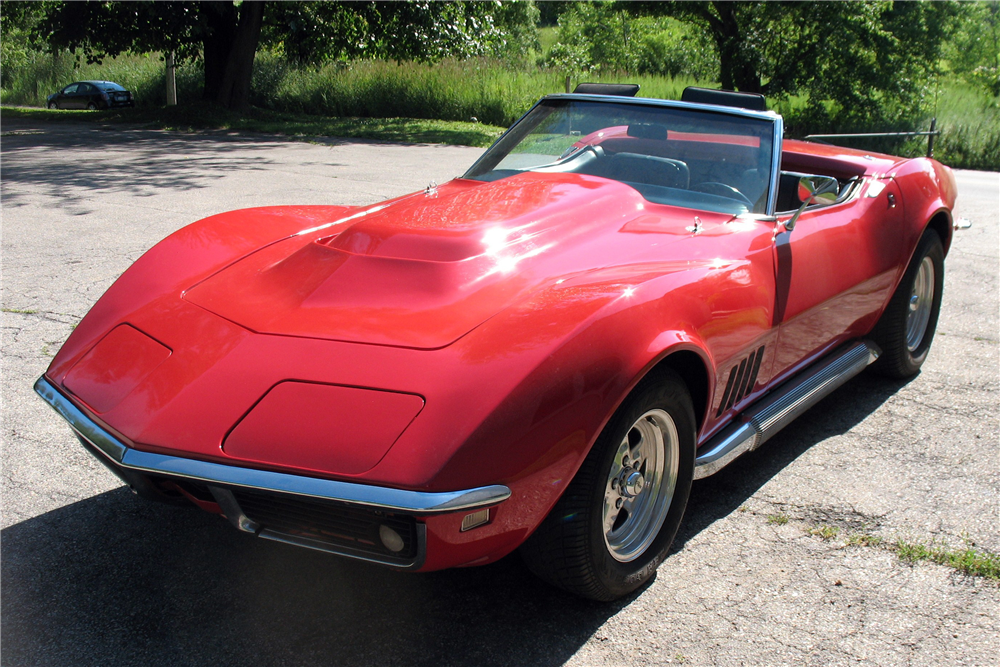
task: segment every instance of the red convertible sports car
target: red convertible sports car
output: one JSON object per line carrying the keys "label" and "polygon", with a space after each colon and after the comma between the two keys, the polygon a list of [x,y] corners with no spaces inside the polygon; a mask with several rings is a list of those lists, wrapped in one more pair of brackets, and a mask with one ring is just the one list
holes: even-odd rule
{"label": "red convertible sports car", "polygon": [[894,377],[912,376],[926,359],[938,317],[956,186],[951,170],[928,158],[908,159],[783,139],[782,119],[757,96],[689,88],[681,101],[641,99],[600,88],[544,97],[459,179],[365,207],[285,206],[222,213],[185,227],[151,249],[114,284],[76,328],[35,388],[66,420],[88,450],[144,498],[195,504],[253,535],[404,569],[425,570],[490,563],[519,548],[530,568],[551,583],[595,600],[615,599],[643,585],[665,557],[681,520],[693,481],[711,474],[757,446],[869,364]]}

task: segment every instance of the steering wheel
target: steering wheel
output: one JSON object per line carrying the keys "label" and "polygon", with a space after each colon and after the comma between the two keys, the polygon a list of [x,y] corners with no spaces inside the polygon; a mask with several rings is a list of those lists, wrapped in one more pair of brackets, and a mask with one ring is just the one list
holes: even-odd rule
{"label": "steering wheel", "polygon": [[753,204],[744,194],[734,187],[720,182],[702,182],[691,188],[692,190],[705,193],[734,199],[743,203],[750,209],[753,209]]}

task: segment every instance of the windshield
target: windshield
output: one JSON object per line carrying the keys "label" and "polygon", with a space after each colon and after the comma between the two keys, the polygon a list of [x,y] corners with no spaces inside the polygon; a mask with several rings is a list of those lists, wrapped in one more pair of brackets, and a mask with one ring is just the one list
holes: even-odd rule
{"label": "windshield", "polygon": [[731,114],[659,106],[555,99],[542,101],[467,172],[465,178],[491,182],[523,172],[576,173],[616,180],[636,189],[647,201],[731,214],[766,213],[772,169],[774,122]]}
{"label": "windshield", "polygon": [[119,92],[127,90],[119,85],[115,83],[109,82],[104,82],[98,85],[104,90],[111,92]]}

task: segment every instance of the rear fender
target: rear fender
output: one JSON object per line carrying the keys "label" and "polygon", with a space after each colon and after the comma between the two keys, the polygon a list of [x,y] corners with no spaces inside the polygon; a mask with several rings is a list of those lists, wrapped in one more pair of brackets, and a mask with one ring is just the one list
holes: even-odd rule
{"label": "rear fender", "polygon": [[952,170],[933,159],[925,158],[916,158],[902,163],[892,174],[899,187],[903,201],[908,235],[913,241],[909,254],[913,252],[920,237],[928,226],[932,225],[941,238],[946,255],[950,248],[953,230],[952,223],[952,212],[957,196],[957,186]]}

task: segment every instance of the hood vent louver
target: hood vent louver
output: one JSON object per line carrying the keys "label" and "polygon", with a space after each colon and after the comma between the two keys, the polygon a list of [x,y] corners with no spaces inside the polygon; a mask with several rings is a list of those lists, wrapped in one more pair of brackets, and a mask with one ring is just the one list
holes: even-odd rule
{"label": "hood vent louver", "polygon": [[762,346],[731,369],[724,394],[716,413],[716,417],[722,416],[721,414],[740,402],[745,396],[749,394],[755,384],[764,352],[766,346]]}

